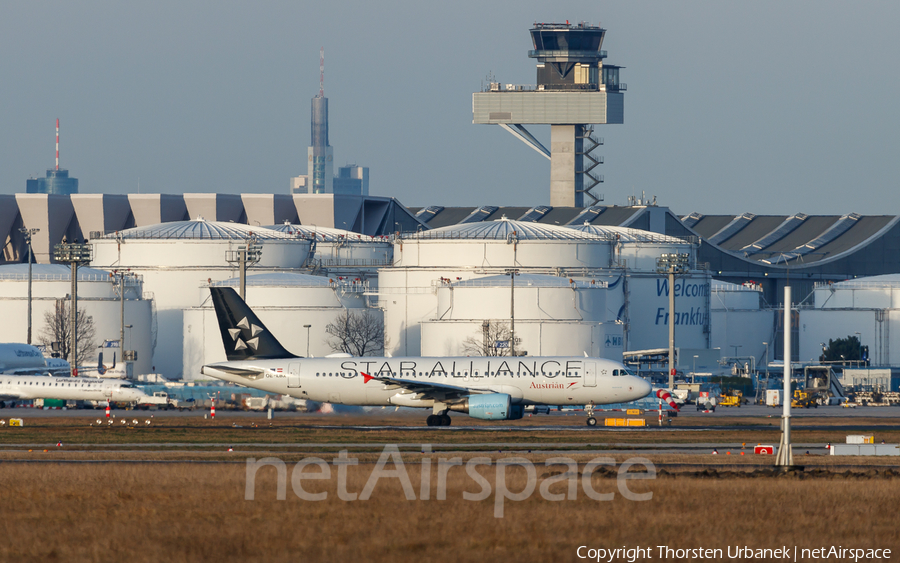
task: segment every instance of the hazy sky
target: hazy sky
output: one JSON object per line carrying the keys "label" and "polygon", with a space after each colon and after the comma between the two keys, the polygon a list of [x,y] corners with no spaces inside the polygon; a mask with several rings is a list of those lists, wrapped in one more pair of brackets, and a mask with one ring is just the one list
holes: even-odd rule
{"label": "hazy sky", "polygon": [[[318,91],[319,47],[326,47],[325,91],[330,103],[330,138],[337,165],[353,162],[370,167],[372,195],[392,195],[407,205],[536,205],[549,203],[549,162],[497,126],[472,125],[471,97],[491,71],[503,83],[534,84],[535,69],[528,29],[535,22],[587,21],[607,27],[608,62],[626,66],[625,125],[602,126],[606,204],[626,204],[626,196],[645,191],[678,213],[828,213],[900,214],[896,183],[900,173],[900,79],[897,38],[900,4],[894,1],[566,1],[458,1],[451,2],[340,0],[265,2],[194,1],[80,2],[5,2],[0,23],[0,100],[0,193],[24,192],[26,178],[54,166],[54,118],[61,119],[61,165],[79,179],[81,193],[163,192],[287,193],[290,176],[305,174],[311,99]],[[549,141],[549,126],[531,129],[541,140]]]}

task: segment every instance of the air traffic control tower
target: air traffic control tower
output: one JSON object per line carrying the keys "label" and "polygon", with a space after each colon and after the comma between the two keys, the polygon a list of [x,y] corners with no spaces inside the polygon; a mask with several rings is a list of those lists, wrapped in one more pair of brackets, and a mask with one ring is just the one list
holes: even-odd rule
{"label": "air traffic control tower", "polygon": [[[606,30],[586,23],[567,24],[536,24],[530,31],[534,47],[528,57],[538,59],[536,86],[525,86],[490,82],[487,90],[473,94],[473,122],[477,124],[498,124],[551,161],[551,192],[550,205],[562,207],[583,207],[601,202],[604,196],[593,191],[604,179],[595,170],[604,158],[591,154],[603,141],[593,136],[593,124],[620,124],[624,122],[624,92],[626,85],[618,81],[620,67],[604,63],[607,53],[601,49]],[[529,124],[550,124],[551,138],[549,151],[524,127]]]}

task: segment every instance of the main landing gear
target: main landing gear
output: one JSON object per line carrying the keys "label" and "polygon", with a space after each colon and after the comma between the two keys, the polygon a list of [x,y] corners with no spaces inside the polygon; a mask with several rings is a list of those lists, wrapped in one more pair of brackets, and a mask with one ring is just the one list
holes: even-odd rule
{"label": "main landing gear", "polygon": [[429,426],[451,426],[451,420],[449,415],[445,413],[440,415],[429,415],[426,420],[426,424]]}

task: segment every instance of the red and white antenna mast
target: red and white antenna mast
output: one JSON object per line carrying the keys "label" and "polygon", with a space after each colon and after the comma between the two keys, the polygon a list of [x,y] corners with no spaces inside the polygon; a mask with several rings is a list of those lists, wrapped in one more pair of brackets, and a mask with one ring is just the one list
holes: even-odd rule
{"label": "red and white antenna mast", "polygon": [[320,88],[319,97],[324,99],[324,47],[321,47],[320,52]]}
{"label": "red and white antenna mast", "polygon": [[58,172],[59,168],[59,120],[57,117],[56,122],[56,169]]}

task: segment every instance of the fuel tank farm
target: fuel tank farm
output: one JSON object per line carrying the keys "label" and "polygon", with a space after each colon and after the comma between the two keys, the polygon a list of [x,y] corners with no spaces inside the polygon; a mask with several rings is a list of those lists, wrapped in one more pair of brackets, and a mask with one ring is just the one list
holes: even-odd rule
{"label": "fuel tank farm", "polygon": [[153,295],[155,341],[153,345],[151,365],[153,370],[173,380],[183,377],[183,310],[196,306],[208,296],[206,284],[233,278],[239,274],[238,251],[250,245],[258,250],[257,261],[252,264],[252,272],[298,272],[305,268],[311,249],[311,241],[263,228],[236,223],[198,220],[170,222],[118,231],[90,240],[93,247],[92,267],[136,273],[143,277],[143,290]]}
{"label": "fuel tank farm", "polygon": [[370,236],[346,230],[312,225],[300,225],[285,223],[266,228],[299,238],[312,241],[312,255],[307,264],[317,273],[322,272],[341,276],[371,278],[373,282],[377,279],[377,269],[392,264],[393,245],[388,236]]}
{"label": "fuel tank farm", "polygon": [[[456,282],[443,282],[437,288],[437,319],[422,322],[422,354],[428,356],[448,355],[507,354],[513,350],[520,355],[580,355],[586,352],[593,357],[622,357],[622,323],[606,322],[606,282],[594,280],[582,281],[549,275],[533,274],[520,274],[512,281],[509,275],[498,275]],[[509,320],[514,285],[516,323]]]}
{"label": "fuel tank farm", "polygon": [[460,348],[464,339],[484,341],[485,322],[509,325],[514,283],[516,351],[531,354],[588,354],[620,359],[622,351],[666,347],[668,338],[668,276],[657,272],[657,259],[664,254],[688,254],[689,272],[676,278],[676,317],[679,346],[702,348],[709,347],[709,272],[696,263],[696,242],[633,229],[586,226],[568,227],[505,219],[461,224],[401,236],[394,240],[393,265],[378,271],[378,306],[384,310],[386,333],[392,336],[386,351],[394,355],[437,355],[463,353]]}

